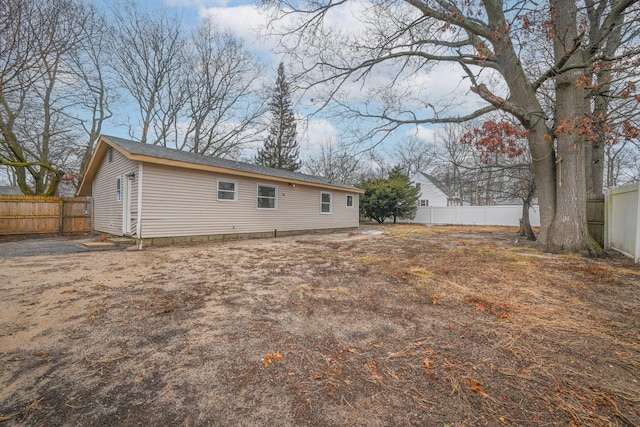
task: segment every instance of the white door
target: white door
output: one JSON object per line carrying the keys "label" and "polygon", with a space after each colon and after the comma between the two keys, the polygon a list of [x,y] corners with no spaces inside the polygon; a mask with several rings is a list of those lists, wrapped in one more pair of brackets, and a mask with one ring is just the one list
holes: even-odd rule
{"label": "white door", "polygon": [[124,182],[123,207],[123,235],[131,235],[131,209],[132,189],[132,185],[133,177],[125,176]]}

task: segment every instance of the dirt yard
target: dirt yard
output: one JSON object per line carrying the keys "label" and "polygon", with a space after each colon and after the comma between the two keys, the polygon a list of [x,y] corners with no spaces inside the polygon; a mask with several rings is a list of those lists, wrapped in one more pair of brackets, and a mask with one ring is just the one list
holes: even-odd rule
{"label": "dirt yard", "polygon": [[358,232],[121,251],[6,258],[0,260],[0,426],[70,425],[101,426],[157,425],[214,426],[639,426],[640,418],[640,267],[616,254],[600,259],[538,253],[528,242],[516,241],[515,229],[399,226],[369,227]]}

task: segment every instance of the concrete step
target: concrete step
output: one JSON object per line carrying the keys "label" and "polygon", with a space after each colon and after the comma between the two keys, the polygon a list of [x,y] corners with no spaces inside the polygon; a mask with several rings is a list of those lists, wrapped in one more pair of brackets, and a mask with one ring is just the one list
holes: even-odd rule
{"label": "concrete step", "polygon": [[133,238],[123,237],[116,237],[108,239],[110,243],[111,242],[116,246],[132,246],[136,245],[137,241],[137,240]]}
{"label": "concrete step", "polygon": [[111,247],[115,247],[116,245],[115,243],[106,241],[107,242],[99,241],[93,241],[91,242],[83,242],[83,246],[87,247],[88,248],[100,248]]}
{"label": "concrete step", "polygon": [[106,240],[83,242],[83,246],[90,248],[97,248],[120,247],[131,247],[136,246],[137,240],[133,238],[123,237],[113,237]]}

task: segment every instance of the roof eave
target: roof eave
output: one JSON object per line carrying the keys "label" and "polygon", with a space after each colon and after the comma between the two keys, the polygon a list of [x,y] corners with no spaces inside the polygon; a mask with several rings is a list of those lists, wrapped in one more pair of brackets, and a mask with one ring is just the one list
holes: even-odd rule
{"label": "roof eave", "polygon": [[106,153],[109,146],[113,147],[130,160],[154,164],[221,173],[236,176],[240,176],[286,183],[341,191],[345,191],[362,194],[365,191],[354,187],[347,187],[328,184],[318,183],[297,179],[286,178],[237,170],[229,168],[181,161],[141,154],[134,154],[108,139],[108,137],[101,136],[97,144],[78,191],[78,196],[91,196],[91,184],[97,172],[100,162]]}
{"label": "roof eave", "polygon": [[365,193],[360,189],[329,184],[317,183],[293,178],[288,178],[250,172],[216,166],[181,161],[138,154],[133,154],[129,153],[128,158],[136,161],[161,165],[213,172],[222,173],[230,175],[281,182],[291,184],[301,185],[343,191],[348,191],[356,193]]}

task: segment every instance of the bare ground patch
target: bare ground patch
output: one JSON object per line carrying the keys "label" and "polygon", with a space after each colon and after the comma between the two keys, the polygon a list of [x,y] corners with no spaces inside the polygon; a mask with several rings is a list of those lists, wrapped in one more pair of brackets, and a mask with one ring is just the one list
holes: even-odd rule
{"label": "bare ground patch", "polygon": [[377,228],[384,233],[342,233],[128,251],[0,259],[0,423],[6,425],[251,425],[360,426],[415,425],[465,426],[488,425],[640,425],[640,268],[617,254],[603,259],[539,253],[526,242],[515,242],[515,230],[502,228],[431,227],[397,225]]}

